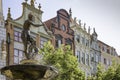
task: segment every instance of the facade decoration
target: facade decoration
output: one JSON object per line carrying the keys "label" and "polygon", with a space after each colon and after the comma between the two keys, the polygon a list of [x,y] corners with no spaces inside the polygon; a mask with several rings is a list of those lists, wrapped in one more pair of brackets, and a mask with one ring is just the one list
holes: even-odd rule
{"label": "facade decoration", "polygon": [[75,49],[75,55],[78,59],[80,69],[81,69],[85,72],[86,76],[90,76],[91,74],[91,68],[92,64],[91,66],[90,56],[91,46],[90,45],[91,37],[89,33],[88,34],[85,27],[85,23],[83,27],[81,24],[81,20],[80,19],[78,23],[76,22],[71,18],[71,24],[70,22],[71,27],[70,25],[71,29],[73,29],[74,33],[74,37]]}
{"label": "facade decoration", "polygon": [[67,10],[61,9],[57,11],[57,17],[55,17],[46,21],[45,23],[48,29],[52,31],[52,33],[54,36],[53,40],[51,41],[53,41],[53,45],[57,48],[58,46],[59,48],[61,44],[70,45],[72,50],[74,51],[74,33],[72,29],[70,27],[70,17],[71,15],[67,13],[69,12],[65,11]]}
{"label": "facade decoration", "polygon": [[97,70],[97,66],[101,61],[101,56],[99,47],[98,42],[97,36],[98,38],[98,36],[95,30],[95,28],[93,28],[93,32],[91,36],[91,42],[89,43],[91,43],[90,47],[91,45],[91,50],[90,54],[91,60],[90,58],[91,62],[91,74],[94,75],[95,75],[95,74]]}

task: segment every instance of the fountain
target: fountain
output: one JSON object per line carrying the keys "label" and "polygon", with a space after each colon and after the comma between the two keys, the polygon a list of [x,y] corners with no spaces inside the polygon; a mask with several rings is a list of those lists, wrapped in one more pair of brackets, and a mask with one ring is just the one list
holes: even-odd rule
{"label": "fountain", "polygon": [[30,29],[30,25],[32,25],[36,27],[38,27],[44,25],[44,24],[41,25],[32,23],[32,21],[33,15],[31,14],[28,15],[28,20],[25,21],[23,26],[23,30],[21,36],[21,38],[23,42],[24,48],[25,57],[27,57],[23,60],[21,60],[20,64],[16,65],[12,65],[6,66],[1,69],[1,73],[10,79],[14,80],[18,79],[16,80],[48,80],[53,79],[56,75],[57,77],[58,72],[54,67],[50,66],[43,65],[39,64],[39,63],[35,58],[35,57],[38,53],[38,48],[36,46],[36,41],[31,37],[29,29]]}

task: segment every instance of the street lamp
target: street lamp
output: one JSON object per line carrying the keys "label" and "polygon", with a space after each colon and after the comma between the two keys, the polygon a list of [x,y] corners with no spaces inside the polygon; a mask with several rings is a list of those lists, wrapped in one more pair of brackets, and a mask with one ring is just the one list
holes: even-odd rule
{"label": "street lamp", "polygon": [[10,45],[11,41],[10,37],[10,33],[7,33],[7,41],[6,39],[7,47],[7,65],[9,65],[9,62],[10,58],[9,60],[10,54]]}

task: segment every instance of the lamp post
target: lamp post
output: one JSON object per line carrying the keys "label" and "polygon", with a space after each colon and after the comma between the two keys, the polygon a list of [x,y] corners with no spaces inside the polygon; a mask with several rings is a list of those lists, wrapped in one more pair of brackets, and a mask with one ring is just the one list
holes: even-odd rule
{"label": "lamp post", "polygon": [[10,55],[10,44],[11,42],[10,37],[10,33],[7,33],[7,41],[6,39],[7,47],[7,64],[9,67],[10,62],[9,64],[10,57],[9,59]]}

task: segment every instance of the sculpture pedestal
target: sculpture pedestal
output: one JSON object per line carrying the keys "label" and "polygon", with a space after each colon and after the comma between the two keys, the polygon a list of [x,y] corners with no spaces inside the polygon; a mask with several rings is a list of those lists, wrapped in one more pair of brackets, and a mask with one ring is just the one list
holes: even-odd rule
{"label": "sculpture pedestal", "polygon": [[51,67],[52,66],[38,65],[39,64],[35,61],[37,60],[23,60],[22,59],[21,64],[17,65],[12,65],[4,67],[1,69],[1,73],[11,79],[15,79],[30,80],[39,80],[43,79],[47,80],[48,79],[49,80],[56,76],[58,73],[55,68]]}

